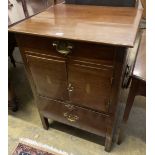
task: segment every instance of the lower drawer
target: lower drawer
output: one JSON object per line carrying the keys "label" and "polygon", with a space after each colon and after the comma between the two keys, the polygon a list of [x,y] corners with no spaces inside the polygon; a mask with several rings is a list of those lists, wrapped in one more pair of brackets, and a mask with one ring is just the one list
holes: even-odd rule
{"label": "lower drawer", "polygon": [[79,107],[64,103],[62,103],[55,101],[51,100],[47,100],[43,98],[40,98],[38,102],[40,106],[39,107],[39,108],[41,112],[45,117],[50,118],[59,122],[72,126],[82,129],[87,131],[101,136],[105,136],[106,130],[106,118],[109,117],[100,113],[83,108]]}

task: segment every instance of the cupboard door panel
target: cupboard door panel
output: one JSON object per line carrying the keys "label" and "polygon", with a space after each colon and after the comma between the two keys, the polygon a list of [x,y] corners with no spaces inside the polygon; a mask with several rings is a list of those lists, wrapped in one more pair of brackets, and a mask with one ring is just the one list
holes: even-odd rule
{"label": "cupboard door panel", "polygon": [[65,60],[56,58],[52,59],[53,58],[47,58],[31,55],[26,55],[28,63],[32,76],[36,89],[36,90],[39,95],[48,97],[53,99],[62,100],[68,100],[67,82],[67,78],[66,65]]}
{"label": "cupboard door panel", "polygon": [[98,68],[90,66],[87,65],[87,66],[80,64],[71,64],[68,66],[69,74],[68,72],[69,84],[69,89],[68,87],[70,100],[73,104],[81,105],[98,111],[105,112],[105,113],[108,112],[109,103],[110,99],[111,89],[111,84],[112,76],[113,72],[112,69],[106,68]]}

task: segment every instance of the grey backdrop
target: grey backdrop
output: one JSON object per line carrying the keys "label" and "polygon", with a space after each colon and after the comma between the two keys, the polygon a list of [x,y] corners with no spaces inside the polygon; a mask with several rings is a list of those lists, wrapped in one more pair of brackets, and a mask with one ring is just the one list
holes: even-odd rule
{"label": "grey backdrop", "polygon": [[137,0],[66,0],[66,4],[74,4],[89,5],[101,5],[105,6],[103,5],[108,6],[130,6],[130,7],[135,5],[135,1]]}

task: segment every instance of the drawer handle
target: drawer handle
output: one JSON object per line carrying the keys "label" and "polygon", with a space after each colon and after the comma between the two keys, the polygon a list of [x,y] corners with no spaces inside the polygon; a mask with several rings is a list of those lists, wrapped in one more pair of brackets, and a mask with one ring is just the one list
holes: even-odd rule
{"label": "drawer handle", "polygon": [[55,47],[57,51],[58,52],[62,54],[67,55],[70,53],[73,48],[73,45],[70,43],[62,41],[56,41],[54,42],[53,43],[53,47]]}
{"label": "drawer handle", "polygon": [[79,120],[79,117],[75,115],[70,114],[69,115],[67,111],[65,114],[64,112],[64,117],[67,118],[68,121],[73,122],[77,122],[75,121]]}
{"label": "drawer handle", "polygon": [[122,88],[128,88],[129,84],[130,84],[131,76],[131,70],[132,72],[131,66],[127,65],[126,68],[123,79]]}

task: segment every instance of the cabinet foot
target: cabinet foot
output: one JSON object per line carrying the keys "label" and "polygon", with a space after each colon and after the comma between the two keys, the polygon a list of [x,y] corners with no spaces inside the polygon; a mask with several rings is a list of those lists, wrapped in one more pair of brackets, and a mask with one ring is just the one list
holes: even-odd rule
{"label": "cabinet foot", "polygon": [[111,151],[112,141],[112,137],[106,136],[105,143],[105,150],[106,152],[110,152]]}
{"label": "cabinet foot", "polygon": [[117,143],[119,146],[122,142],[122,138],[123,140],[122,136],[123,138],[123,132],[121,128],[119,130],[118,136]]}
{"label": "cabinet foot", "polygon": [[43,116],[39,116],[41,117],[41,121],[44,129],[47,130],[49,129],[49,123],[47,118]]}
{"label": "cabinet foot", "polygon": [[125,136],[124,131],[125,133],[126,123],[124,122],[123,121],[119,129],[118,138],[117,143],[119,146],[122,142],[123,140],[124,142]]}

